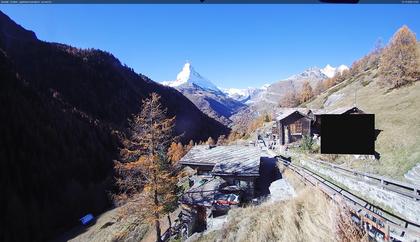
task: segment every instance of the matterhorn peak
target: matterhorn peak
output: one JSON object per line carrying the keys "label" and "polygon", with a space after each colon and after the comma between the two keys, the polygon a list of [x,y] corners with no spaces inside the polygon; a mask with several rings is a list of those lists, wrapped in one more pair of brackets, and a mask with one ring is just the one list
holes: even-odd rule
{"label": "matterhorn peak", "polygon": [[191,62],[187,61],[184,65],[182,69],[178,74],[175,81],[163,82],[162,83],[163,85],[167,85],[173,87],[177,87],[183,85],[193,84],[201,88],[214,91],[220,91],[213,83],[202,76],[196,71],[195,70],[191,64]]}
{"label": "matterhorn peak", "polygon": [[199,74],[194,71],[194,69],[189,61],[187,61],[184,65],[181,71],[182,72],[179,72],[176,79],[180,84],[187,83],[192,73],[193,74]]}

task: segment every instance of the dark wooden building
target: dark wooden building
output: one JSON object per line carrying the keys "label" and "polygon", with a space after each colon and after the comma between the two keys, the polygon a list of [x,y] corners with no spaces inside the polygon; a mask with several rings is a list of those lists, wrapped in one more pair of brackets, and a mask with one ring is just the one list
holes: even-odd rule
{"label": "dark wooden building", "polygon": [[198,175],[208,175],[222,178],[225,182],[224,186],[235,186],[244,192],[245,197],[252,198],[255,193],[255,184],[257,179],[260,175],[259,171],[260,167],[261,151],[258,147],[237,145],[209,147],[208,145],[199,145],[194,147],[180,160],[180,164],[184,166],[188,166],[196,170]]}
{"label": "dark wooden building", "polygon": [[357,107],[355,106],[350,106],[348,107],[343,107],[328,111],[321,109],[312,109],[308,111],[308,115],[312,120],[312,126],[311,124],[312,130],[312,134],[314,134],[318,136],[321,136],[321,116],[324,114],[346,115],[349,114],[364,114],[365,112]]}
{"label": "dark wooden building", "polygon": [[291,110],[283,113],[277,117],[277,124],[279,140],[280,144],[283,145],[295,142],[301,140],[305,135],[310,136],[312,135],[311,127],[312,119],[304,112],[297,110]]}
{"label": "dark wooden building", "polygon": [[284,145],[289,144],[301,140],[305,135],[313,137],[321,137],[321,116],[324,114],[336,114],[340,115],[355,114],[362,114],[366,113],[354,105],[349,107],[344,107],[328,111],[321,109],[309,109],[299,108],[291,109],[289,108],[281,110],[279,115],[276,120],[276,124],[277,132],[279,136],[279,144]]}

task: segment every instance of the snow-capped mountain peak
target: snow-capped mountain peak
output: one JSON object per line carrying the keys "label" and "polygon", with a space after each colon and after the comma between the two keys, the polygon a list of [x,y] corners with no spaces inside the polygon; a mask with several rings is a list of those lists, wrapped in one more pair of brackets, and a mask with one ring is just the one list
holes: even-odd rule
{"label": "snow-capped mountain peak", "polygon": [[321,72],[326,75],[326,76],[330,78],[334,76],[335,74],[336,68],[332,67],[331,65],[327,64],[322,70],[321,68]]}
{"label": "snow-capped mountain peak", "polygon": [[222,88],[221,90],[226,94],[231,97],[233,96],[244,97],[242,96],[247,96],[248,94],[248,90],[249,90],[248,88],[244,89],[234,88]]}
{"label": "snow-capped mountain peak", "polygon": [[187,62],[183,67],[181,71],[182,72],[179,72],[175,81],[170,81],[162,82],[163,85],[165,85],[173,87],[177,87],[186,84],[193,84],[200,87],[204,89],[215,91],[220,91],[213,83],[202,76],[192,67],[191,63]]}
{"label": "snow-capped mountain peak", "polygon": [[334,76],[338,73],[342,74],[341,73],[345,70],[348,70],[349,68],[345,65],[340,65],[340,66],[336,68],[331,66],[332,65],[327,64],[322,70],[321,68],[321,72],[329,78],[335,77]]}
{"label": "snow-capped mountain peak", "polygon": [[260,89],[264,90],[268,90],[266,89],[272,84],[265,83],[267,84],[262,85]]}
{"label": "snow-capped mountain peak", "polygon": [[348,69],[350,68],[345,65],[340,65],[338,68],[337,66],[336,73],[339,72],[341,74],[344,72],[342,71],[348,70],[350,70]]}
{"label": "snow-capped mountain peak", "polygon": [[289,80],[304,79],[319,79],[326,78],[326,75],[321,71],[323,70],[317,67],[311,67],[298,74],[293,75],[285,79],[286,80],[291,81]]}
{"label": "snow-capped mountain peak", "polygon": [[261,92],[267,90],[270,84],[265,84],[259,88],[257,88],[251,87],[239,89],[241,88],[218,88],[221,90],[229,97],[233,99],[241,102],[245,102],[257,95]]}

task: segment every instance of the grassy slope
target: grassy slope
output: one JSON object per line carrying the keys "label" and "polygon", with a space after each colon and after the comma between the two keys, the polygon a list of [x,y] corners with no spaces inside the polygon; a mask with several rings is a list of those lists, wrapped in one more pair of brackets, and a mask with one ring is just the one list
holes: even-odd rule
{"label": "grassy slope", "polygon": [[403,179],[403,175],[418,162],[420,162],[420,82],[396,90],[388,91],[378,85],[378,78],[376,74],[376,70],[370,70],[351,78],[336,86],[329,89],[319,96],[314,100],[307,104],[308,107],[317,108],[321,108],[329,96],[333,94],[344,95],[338,100],[330,106],[323,108],[330,109],[340,107],[353,105],[355,98],[355,90],[357,90],[357,106],[366,112],[375,114],[375,128],[383,130],[376,141],[376,150],[382,155],[379,161],[354,160],[350,163],[352,167],[392,177],[399,179]]}

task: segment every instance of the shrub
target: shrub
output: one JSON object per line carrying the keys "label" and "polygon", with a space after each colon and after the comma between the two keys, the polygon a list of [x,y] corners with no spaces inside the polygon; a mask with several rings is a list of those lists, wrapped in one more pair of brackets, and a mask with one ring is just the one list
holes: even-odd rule
{"label": "shrub", "polygon": [[311,152],[313,151],[314,141],[311,136],[307,135],[304,135],[301,141],[301,148],[303,151],[307,151]]}

